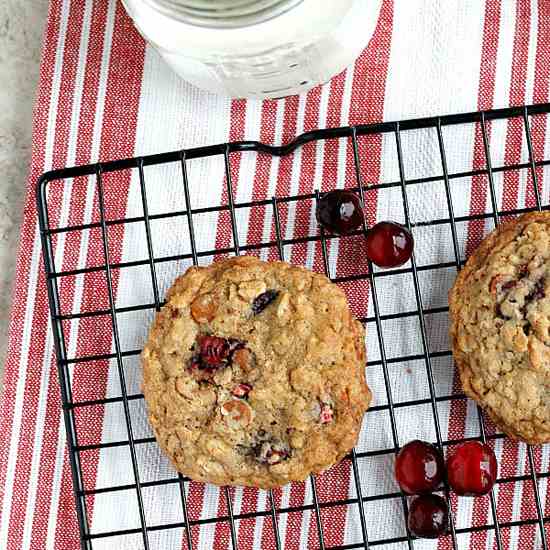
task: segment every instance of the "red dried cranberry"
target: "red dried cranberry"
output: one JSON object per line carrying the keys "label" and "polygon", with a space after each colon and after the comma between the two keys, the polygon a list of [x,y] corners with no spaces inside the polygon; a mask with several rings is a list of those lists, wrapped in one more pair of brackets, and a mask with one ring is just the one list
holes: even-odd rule
{"label": "red dried cranberry", "polygon": [[433,494],[422,495],[417,497],[411,502],[408,515],[408,524],[410,532],[417,537],[434,539],[446,533],[448,528],[449,516],[448,507],[446,502],[441,496]]}
{"label": "red dried cranberry", "polygon": [[321,403],[321,407],[319,420],[321,424],[326,424],[332,422],[333,418],[333,410],[330,404],[325,403]]}
{"label": "red dried cranberry", "polygon": [[207,366],[213,366],[218,365],[228,358],[231,350],[231,347],[229,341],[223,338],[212,336],[200,336],[198,339],[199,351],[202,362]]}
{"label": "red dried cranberry", "polygon": [[369,230],[366,237],[366,252],[369,259],[378,266],[385,268],[397,267],[407,262],[410,258],[413,250],[414,242],[412,235],[406,228],[399,224],[387,221],[378,223]]}
{"label": "red dried cranberry", "polygon": [[252,390],[252,386],[250,384],[242,383],[234,387],[232,391],[232,395],[236,397],[243,398],[247,397],[251,390]]}
{"label": "red dried cranberry", "polygon": [[363,224],[364,218],[359,198],[354,192],[342,190],[335,190],[325,194],[319,199],[316,210],[316,216],[319,223],[323,228],[332,233],[339,234],[344,234],[349,233],[357,229]]}
{"label": "red dried cranberry", "polygon": [[443,479],[444,471],[444,467],[443,458],[437,447],[429,443],[418,440],[413,440],[405,445],[398,453],[395,462],[395,476],[402,490],[408,494],[419,494],[428,493],[437,488]]}
{"label": "red dried cranberry", "polygon": [[191,359],[189,363],[189,367],[193,370],[200,369],[202,366],[202,364],[199,356],[198,355],[194,355]]}
{"label": "red dried cranberry", "polygon": [[447,472],[449,484],[455,493],[461,496],[480,496],[488,493],[494,485],[497,475],[497,463],[495,455],[493,451],[489,446],[478,441],[468,441],[457,446],[449,451],[447,457]]}

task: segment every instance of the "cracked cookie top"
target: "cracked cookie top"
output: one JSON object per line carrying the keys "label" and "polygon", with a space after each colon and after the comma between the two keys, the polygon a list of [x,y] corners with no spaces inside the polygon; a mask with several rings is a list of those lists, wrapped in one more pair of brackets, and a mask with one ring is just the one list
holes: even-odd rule
{"label": "cracked cookie top", "polygon": [[151,424],[159,444],[178,470],[193,479],[223,485],[247,485],[267,488],[306,478],[310,473],[322,471],[343,458],[355,444],[364,413],[370,403],[370,392],[365,381],[364,333],[361,324],[352,317],[344,293],[324,276],[281,262],[263,262],[253,257],[245,256],[215,263],[207,267],[194,267],[178,278],[168,293],[166,305],[157,315],[142,355],[144,374],[143,388]]}
{"label": "cracked cookie top", "polygon": [[488,236],[468,260],[450,293],[451,336],[454,356],[466,394],[479,402],[488,412],[497,425],[508,435],[532,444],[550,442],[550,213],[537,213],[524,215],[500,227]]}

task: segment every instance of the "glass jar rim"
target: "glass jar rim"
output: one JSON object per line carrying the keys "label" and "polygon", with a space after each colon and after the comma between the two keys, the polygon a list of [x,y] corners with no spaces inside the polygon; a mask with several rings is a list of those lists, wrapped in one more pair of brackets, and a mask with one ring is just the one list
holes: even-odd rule
{"label": "glass jar rim", "polygon": [[305,0],[142,0],[169,16],[176,18],[191,25],[215,28],[236,28],[258,24],[278,16],[294,8]]}

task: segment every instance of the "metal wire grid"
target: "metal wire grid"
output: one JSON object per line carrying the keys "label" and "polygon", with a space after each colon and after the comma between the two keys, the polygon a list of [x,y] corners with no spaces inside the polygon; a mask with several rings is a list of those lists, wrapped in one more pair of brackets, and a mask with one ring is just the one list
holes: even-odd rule
{"label": "metal wire grid", "polygon": [[[271,518],[276,549],[283,548],[277,521],[280,514],[313,510],[318,531],[319,548],[328,550],[323,533],[322,509],[343,505],[357,507],[361,529],[361,542],[331,548],[367,548],[401,542],[411,549],[416,545],[407,527],[406,535],[374,540],[369,537],[365,506],[370,501],[400,498],[403,512],[407,513],[407,500],[401,492],[365,497],[361,489],[359,459],[396,453],[403,442],[399,439],[395,411],[403,406],[426,405],[431,407],[437,444],[440,449],[470,439],[499,439],[503,434],[487,434],[481,410],[477,409],[480,437],[446,441],[442,436],[438,403],[466,398],[463,394],[436,396],[432,366],[433,358],[451,356],[449,351],[429,352],[425,314],[448,311],[446,307],[426,309],[423,303],[418,274],[422,270],[454,266],[458,272],[462,264],[456,223],[490,218],[497,226],[501,217],[519,214],[525,211],[549,209],[550,205],[542,204],[537,169],[550,164],[550,159],[534,159],[529,117],[550,113],[550,103],[474,113],[315,131],[302,135],[288,145],[276,147],[256,142],[239,142],[53,171],[43,175],[38,184],[38,210],[61,393],[82,549],[92,550],[94,540],[141,533],[144,549],[150,550],[149,534],[159,530],[183,528],[188,549],[193,550],[191,526],[215,522],[229,522],[231,543],[234,549],[238,548],[235,520],[265,516]],[[273,492],[268,495],[269,509],[250,513],[233,514],[230,490],[223,489],[228,513],[217,518],[191,520],[189,516],[186,484],[190,481],[180,475],[173,479],[149,482],[141,482],[136,454],[136,445],[153,442],[154,438],[135,438],[130,417],[130,402],[144,398],[141,394],[127,394],[123,358],[138,355],[140,350],[123,350],[120,341],[118,320],[111,272],[123,264],[112,264],[110,257],[108,226],[138,221],[144,223],[147,242],[148,260],[129,263],[149,265],[154,303],[126,307],[123,311],[135,311],[150,308],[160,309],[162,305],[156,268],[159,259],[155,257],[151,234],[151,220],[185,215],[188,223],[191,253],[170,259],[190,259],[197,266],[200,257],[223,253],[239,254],[267,247],[276,247],[280,259],[285,259],[285,246],[297,242],[320,242],[325,272],[330,276],[327,240],[335,238],[324,233],[293,239],[283,239],[279,211],[283,203],[319,200],[319,192],[236,204],[234,199],[230,153],[251,151],[280,156],[288,155],[305,143],[330,138],[346,138],[352,141],[356,190],[364,204],[366,190],[395,187],[401,190],[406,225],[412,229],[407,186],[443,180],[448,213],[448,219],[425,221],[423,225],[450,224],[455,261],[450,263],[419,267],[413,256],[410,267],[389,271],[374,271],[370,263],[367,273],[331,278],[338,283],[366,279],[370,285],[374,316],[360,321],[375,323],[381,358],[368,364],[381,366],[386,390],[387,404],[373,406],[369,412],[385,410],[389,413],[393,447],[374,451],[358,452],[354,450],[348,455],[357,497],[323,502],[318,499],[315,476],[310,477],[312,503],[296,507],[277,508]],[[227,192],[227,205],[159,214],[149,215],[144,167],[179,162],[186,205],[191,205],[187,164],[189,160],[223,154]],[[387,359],[382,323],[388,317],[381,314],[376,288],[378,278],[399,274],[412,273],[416,311],[389,315],[396,318],[414,315],[419,319],[423,354]],[[99,221],[84,225],[51,227],[48,217],[48,186],[65,184],[66,180],[80,176],[95,176],[99,205]],[[550,473],[536,471],[532,448],[527,447],[529,474],[521,476],[510,476],[500,479],[497,483],[532,482],[538,517],[506,522],[499,521],[494,493],[490,497],[490,516],[486,525],[457,528],[451,516],[450,536],[454,550],[458,549],[457,534],[492,529],[497,549],[503,548],[501,529],[534,524],[540,531],[543,550],[548,549],[545,526],[550,520],[543,510],[538,482],[549,477]],[[141,527],[91,534],[86,501],[87,496],[123,490],[135,490]],[[86,489],[83,480],[81,453],[87,450],[98,450],[115,446],[127,446],[130,451],[134,483],[98,489]],[[78,445],[75,411],[80,408],[122,402],[128,440],[87,445]],[[69,369],[72,364],[93,360],[116,360],[121,390],[120,397],[80,401],[73,400]],[[52,238],[57,234],[93,228],[100,229],[104,265],[69,271],[56,271]],[[59,277],[95,272],[102,272],[106,275],[109,308],[87,312],[62,314],[58,284]],[[115,354],[68,358],[63,322],[103,315],[110,317]],[[485,165],[482,169],[450,174],[442,130],[447,125],[479,123],[483,138]],[[366,185],[362,173],[357,136],[392,134],[396,145],[399,181]],[[430,128],[436,129],[442,175],[406,180],[401,139],[403,130]],[[107,220],[103,174],[131,169],[138,169],[143,217]],[[528,162],[492,167],[487,122],[512,117],[522,119],[528,151]],[[425,366],[429,388],[429,398],[395,403],[392,394],[388,364],[420,359]],[[147,525],[142,492],[144,487],[178,483],[183,513],[181,522],[158,525]],[[498,209],[494,178],[496,173],[528,168],[536,207],[503,212]],[[486,174],[488,179],[491,210],[487,213],[455,217],[451,188],[453,179]],[[224,250],[197,251],[194,214],[229,211],[234,245]],[[276,241],[240,245],[235,211],[240,207],[272,206]],[[449,489],[445,487],[444,492],[449,500]]]}

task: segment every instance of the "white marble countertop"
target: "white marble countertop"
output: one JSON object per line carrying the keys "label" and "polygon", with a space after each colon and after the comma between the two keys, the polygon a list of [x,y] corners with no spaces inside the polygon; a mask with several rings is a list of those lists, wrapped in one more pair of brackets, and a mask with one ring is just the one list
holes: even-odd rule
{"label": "white marble countertop", "polygon": [[15,270],[15,253],[19,246],[19,229],[23,206],[31,147],[32,111],[38,77],[43,28],[47,16],[48,0],[0,0],[0,88],[0,355],[0,376],[3,371],[11,303],[12,282]]}

